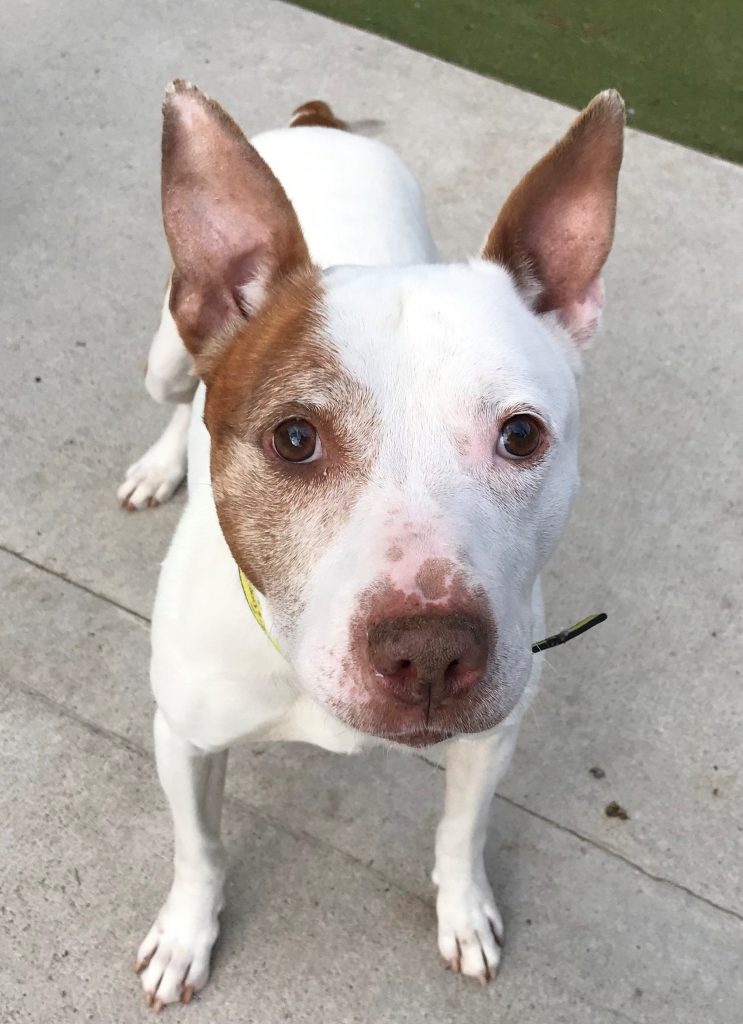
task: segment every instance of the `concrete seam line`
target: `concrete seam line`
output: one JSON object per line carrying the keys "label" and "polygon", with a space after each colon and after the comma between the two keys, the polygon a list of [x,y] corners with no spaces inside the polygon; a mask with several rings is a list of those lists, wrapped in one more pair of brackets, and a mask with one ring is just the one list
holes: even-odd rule
{"label": "concrete seam line", "polygon": [[[628,867],[652,881],[680,891],[689,897],[743,923],[743,914],[694,891],[684,884],[653,873],[617,851],[567,826],[561,824],[506,797],[496,794],[495,798],[532,817],[618,860]],[[240,797],[230,796],[228,803],[242,808],[295,838],[306,838],[316,845],[335,851],[360,866],[399,891],[424,902],[423,898],[399,885],[376,870],[363,860],[315,835],[301,830],[296,830],[279,819],[274,818],[263,809]],[[64,717],[123,748],[153,762],[154,758],[149,751],[118,733],[98,725],[73,710],[31,687],[20,684],[8,684],[29,697],[35,698]]]}

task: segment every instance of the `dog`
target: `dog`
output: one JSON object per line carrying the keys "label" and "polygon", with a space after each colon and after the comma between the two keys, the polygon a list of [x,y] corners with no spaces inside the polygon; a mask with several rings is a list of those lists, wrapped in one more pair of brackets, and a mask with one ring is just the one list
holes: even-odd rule
{"label": "dog", "polygon": [[492,795],[512,756],[521,719],[537,686],[541,659],[530,646],[544,631],[539,574],[561,536],[576,491],[581,351],[599,324],[604,300],[601,272],[612,245],[624,124],[624,103],[614,90],[600,93],[510,194],[475,260],[440,263],[415,178],[391,148],[352,131],[320,100],[299,107],[289,127],[259,135],[251,144],[224,110],[192,84],[177,79],[168,86],[163,106],[162,204],[173,269],[145,377],[152,398],[177,406],[163,436],[129,471],[118,496],[134,510],[168,500],[188,470],[188,500],[159,579],[152,624],[151,681],[157,705],[154,728],[158,773],[175,821],[175,874],[169,896],[137,953],[136,965],[150,1006],[189,1001],[206,983],[223,900],[224,860],[219,834],[228,747],[241,738],[305,741],[348,754],[378,744],[425,753],[446,765],[445,809],[434,840],[439,948],[452,970],[486,983],[496,977],[504,929],[483,864],[486,826]]}

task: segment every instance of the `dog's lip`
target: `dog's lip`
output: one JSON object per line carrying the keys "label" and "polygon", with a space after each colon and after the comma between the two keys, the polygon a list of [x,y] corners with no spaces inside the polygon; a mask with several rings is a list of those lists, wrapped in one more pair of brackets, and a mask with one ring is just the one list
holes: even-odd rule
{"label": "dog's lip", "polygon": [[489,731],[498,723],[498,721],[475,725],[462,724],[448,728],[433,726],[424,726],[406,730],[394,731],[383,728],[373,733],[383,739],[411,747],[427,747],[461,736],[470,736]]}
{"label": "dog's lip", "polygon": [[434,730],[421,731],[395,734],[389,733],[383,737],[392,742],[415,748],[432,746],[450,739],[457,734],[452,731]]}
{"label": "dog's lip", "polygon": [[368,721],[361,723],[351,707],[341,707],[336,704],[333,708],[334,714],[360,733],[388,742],[402,745],[408,747],[428,747],[452,738],[459,734],[463,731],[455,728],[442,728],[435,725],[428,726],[420,721],[407,727],[390,728],[391,723],[374,722],[373,724]]}
{"label": "dog's lip", "polygon": [[383,706],[376,707],[372,710],[369,706],[359,707],[352,703],[333,701],[331,707],[334,715],[360,733],[391,743],[411,748],[425,748],[462,736],[468,736],[489,731],[501,722],[505,716],[489,714],[485,719],[481,712],[477,714],[472,713],[474,709],[460,708],[449,714],[445,708],[431,715],[430,721],[426,721],[419,707],[402,706],[395,709]]}
{"label": "dog's lip", "polygon": [[360,733],[389,743],[411,748],[430,747],[461,736],[470,736],[488,732],[501,723],[511,710],[496,709],[489,700],[484,703],[476,696],[482,697],[481,691],[489,691],[497,682],[488,677],[462,700],[457,700],[432,712],[428,719],[422,706],[409,706],[389,701],[362,701],[332,699],[328,702],[333,715]]}

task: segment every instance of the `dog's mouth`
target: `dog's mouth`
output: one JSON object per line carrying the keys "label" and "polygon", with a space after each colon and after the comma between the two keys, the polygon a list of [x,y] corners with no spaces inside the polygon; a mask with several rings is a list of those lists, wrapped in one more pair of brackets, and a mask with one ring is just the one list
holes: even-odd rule
{"label": "dog's mouth", "polygon": [[331,703],[332,710],[337,718],[359,731],[386,741],[413,749],[430,747],[461,735],[470,735],[487,731],[495,727],[507,715],[509,708],[495,706],[491,700],[464,700],[459,706],[441,708],[428,714],[421,708],[405,707],[395,702],[366,703],[358,705],[335,701]]}
{"label": "dog's mouth", "polygon": [[364,730],[391,742],[412,748],[423,748],[435,745],[458,736],[474,734],[487,731],[496,726],[502,719],[502,715],[476,715],[472,717],[459,714],[450,720],[448,716],[436,716],[441,720],[399,728],[394,727],[390,728],[386,720],[380,728]]}
{"label": "dog's mouth", "polygon": [[436,745],[452,738],[456,733],[452,731],[447,731],[431,729],[426,729],[425,731],[413,733],[409,733],[391,734],[384,737],[390,741],[412,748],[424,748]]}

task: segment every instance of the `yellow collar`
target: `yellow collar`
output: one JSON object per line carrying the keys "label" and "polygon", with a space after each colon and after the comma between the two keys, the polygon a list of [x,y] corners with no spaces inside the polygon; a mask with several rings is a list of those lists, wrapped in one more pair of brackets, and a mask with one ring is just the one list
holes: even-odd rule
{"label": "yellow collar", "polygon": [[248,605],[257,623],[270,641],[278,653],[282,654],[276,641],[270,633],[266,624],[260,604],[257,591],[247,577],[243,570],[239,568],[239,576],[242,589]]}
{"label": "yellow collar", "polygon": [[[606,620],[606,613],[599,613],[587,617],[573,626],[532,645],[532,653],[539,653],[565,643]],[[277,642],[269,631],[259,602],[258,593],[243,571],[239,568],[239,576],[242,589],[248,605],[257,623],[278,653],[282,654]]]}

